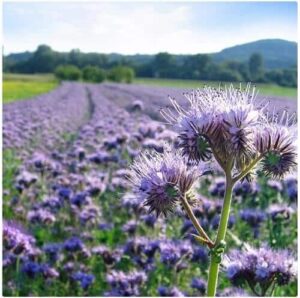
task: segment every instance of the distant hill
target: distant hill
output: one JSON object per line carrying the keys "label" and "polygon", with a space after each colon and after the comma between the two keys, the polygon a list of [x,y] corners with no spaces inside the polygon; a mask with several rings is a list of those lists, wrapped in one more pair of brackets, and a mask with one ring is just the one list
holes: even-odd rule
{"label": "distant hill", "polygon": [[219,52],[212,55],[214,62],[221,62],[226,60],[247,61],[252,53],[259,53],[263,56],[265,68],[269,69],[280,68],[285,68],[292,67],[297,65],[297,43],[279,39],[266,39],[235,46],[225,49]]}

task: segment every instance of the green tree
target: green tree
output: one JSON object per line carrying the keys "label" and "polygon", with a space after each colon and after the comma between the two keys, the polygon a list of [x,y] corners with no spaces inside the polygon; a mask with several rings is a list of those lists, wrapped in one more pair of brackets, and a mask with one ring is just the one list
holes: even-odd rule
{"label": "green tree", "polygon": [[171,54],[164,52],[155,55],[153,62],[153,73],[154,77],[168,78],[169,77],[170,78],[174,77],[175,68],[176,66],[174,58]]}
{"label": "green tree", "polygon": [[250,77],[252,81],[258,81],[262,79],[263,78],[264,68],[263,63],[263,59],[262,55],[258,53],[255,53],[251,55],[249,59],[249,67]]}
{"label": "green tree", "polygon": [[123,66],[116,66],[109,71],[108,75],[108,79],[112,81],[122,83],[120,82],[130,83],[132,82],[135,76],[135,73],[133,69],[129,67]]}
{"label": "green tree", "polygon": [[79,68],[73,65],[61,65],[56,68],[54,73],[57,78],[61,80],[65,80],[76,81],[80,79],[81,77],[81,72]]}
{"label": "green tree", "polygon": [[232,71],[237,72],[240,74],[241,78],[243,81],[247,81],[251,80],[250,77],[249,71],[247,63],[236,61],[226,61],[228,62],[224,62],[224,67]]}
{"label": "green tree", "polygon": [[187,57],[185,60],[183,67],[184,72],[183,77],[187,78],[188,79],[207,79],[209,66],[211,62],[211,59],[209,55],[197,54],[196,55],[192,55]]}
{"label": "green tree", "polygon": [[40,45],[34,53],[33,57],[30,59],[30,63],[31,69],[33,73],[46,73],[53,72],[54,69],[56,65],[56,61],[57,59],[55,52],[49,46],[45,45]]}
{"label": "green tree", "polygon": [[98,83],[100,83],[104,81],[106,77],[105,71],[96,66],[87,66],[83,68],[82,75],[83,79],[86,81]]}

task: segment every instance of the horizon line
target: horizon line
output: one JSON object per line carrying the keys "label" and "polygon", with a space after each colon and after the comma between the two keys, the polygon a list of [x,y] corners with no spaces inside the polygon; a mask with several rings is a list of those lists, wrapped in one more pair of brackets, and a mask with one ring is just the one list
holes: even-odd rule
{"label": "horizon line", "polygon": [[53,51],[61,53],[67,53],[72,51],[73,50],[78,50],[82,53],[86,54],[93,53],[109,55],[116,54],[126,56],[147,55],[151,56],[156,55],[160,53],[167,53],[173,55],[198,55],[196,54],[210,55],[222,52],[223,50],[252,43],[262,41],[279,40],[298,44],[297,40],[291,40],[280,38],[266,38],[262,39],[254,40],[248,42],[236,44],[222,49],[220,51],[214,52],[208,52],[202,53],[204,52],[192,53],[177,53],[173,52],[173,53],[166,51],[162,51],[154,53],[144,53],[138,52],[131,54],[125,54],[118,52],[102,52],[88,51],[90,52],[83,51],[79,48],[71,48],[70,50],[66,51],[59,51],[54,49],[51,45],[44,43],[37,45],[36,49],[32,51],[33,50],[26,50],[19,52],[9,52],[8,54],[4,54],[5,50],[5,46],[3,43],[3,56],[8,56],[12,54],[18,54],[26,52],[30,52],[31,53],[35,52],[38,47],[42,45],[45,45],[50,47]]}

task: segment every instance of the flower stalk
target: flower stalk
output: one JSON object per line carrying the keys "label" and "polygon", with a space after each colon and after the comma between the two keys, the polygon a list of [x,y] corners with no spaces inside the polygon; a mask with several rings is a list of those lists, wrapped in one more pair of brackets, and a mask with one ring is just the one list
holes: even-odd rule
{"label": "flower stalk", "polygon": [[185,194],[182,198],[182,203],[185,210],[188,216],[192,222],[195,228],[205,243],[206,243],[211,249],[214,245],[212,241],[201,226],[194,214],[186,198],[186,196]]}
{"label": "flower stalk", "polygon": [[[227,228],[230,211],[231,201],[232,195],[232,191],[234,183],[232,180],[231,176],[226,175],[226,188],[221,216],[217,236],[214,247],[218,247],[222,243],[226,240],[225,239]],[[219,265],[221,260],[221,256],[224,250],[219,254],[211,253],[211,259],[209,271],[208,283],[207,292],[207,296],[211,297],[215,296],[218,279],[219,269]]]}

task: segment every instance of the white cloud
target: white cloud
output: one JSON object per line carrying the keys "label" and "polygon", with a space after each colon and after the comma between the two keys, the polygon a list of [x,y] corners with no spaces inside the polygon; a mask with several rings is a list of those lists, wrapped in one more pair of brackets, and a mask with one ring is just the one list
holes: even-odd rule
{"label": "white cloud", "polygon": [[222,8],[217,5],[202,7],[205,9],[199,10],[199,6],[189,3],[129,3],[106,2],[90,3],[75,2],[71,3],[56,2],[36,3],[5,3],[4,8],[4,45],[5,53],[27,50],[34,50],[38,44],[45,43],[60,51],[68,51],[73,48],[79,48],[83,51],[110,52],[117,52],[126,54],[141,53],[156,53],[162,51],[166,51],[174,53],[193,53],[218,51],[225,47],[262,38],[278,37],[292,39],[296,39],[295,30],[288,24],[280,24],[275,28],[268,23],[254,22],[250,23],[246,21],[238,25],[230,25],[233,21],[228,13],[228,6],[225,12],[229,20],[219,18],[222,14]]}

